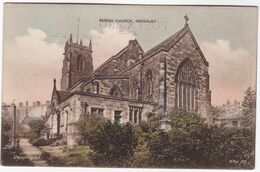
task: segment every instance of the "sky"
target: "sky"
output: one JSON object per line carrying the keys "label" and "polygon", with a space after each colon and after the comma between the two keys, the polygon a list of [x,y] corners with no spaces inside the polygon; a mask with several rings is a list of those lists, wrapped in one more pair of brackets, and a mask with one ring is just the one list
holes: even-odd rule
{"label": "sky", "polygon": [[[33,101],[39,101],[43,102],[50,100],[53,86],[53,78],[57,79],[59,89],[64,48],[65,43],[71,32],[75,41],[78,37],[83,39],[83,44],[88,45],[91,37],[92,42],[94,67],[95,69],[106,60],[126,46],[131,39],[137,39],[142,48],[146,51],[183,28],[185,22],[184,15],[188,15],[189,19],[188,23],[197,41],[209,64],[210,84],[210,88],[212,92],[212,105],[220,105],[228,101],[243,101],[243,94],[247,87],[255,87],[256,79],[257,15],[257,7],[231,7],[183,6],[150,6],[102,5],[42,4],[5,4],[4,9],[4,32],[3,37],[4,41],[3,54],[3,80],[2,101],[6,103],[11,103],[15,98],[15,102],[24,102],[28,100],[31,105]],[[152,19],[157,21],[153,24],[141,23],[135,23],[130,24],[121,22],[115,24],[100,22],[100,19],[129,19],[134,21],[137,19]]]}

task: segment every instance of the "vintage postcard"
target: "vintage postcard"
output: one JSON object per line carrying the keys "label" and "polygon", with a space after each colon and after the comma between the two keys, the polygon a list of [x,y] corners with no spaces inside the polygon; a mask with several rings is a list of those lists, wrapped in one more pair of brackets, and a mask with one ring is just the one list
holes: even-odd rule
{"label": "vintage postcard", "polygon": [[4,3],[3,43],[3,72],[1,130],[1,165],[6,166],[108,167],[133,168],[251,169],[255,167],[256,77],[258,7],[249,6],[207,6],[135,5],[54,4]]}

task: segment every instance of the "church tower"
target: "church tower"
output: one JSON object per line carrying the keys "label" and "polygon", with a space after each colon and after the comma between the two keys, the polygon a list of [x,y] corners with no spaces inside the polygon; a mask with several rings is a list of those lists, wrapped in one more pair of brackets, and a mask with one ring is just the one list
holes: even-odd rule
{"label": "church tower", "polygon": [[72,34],[70,34],[70,40],[66,42],[65,47],[64,54],[63,52],[64,57],[62,70],[61,85],[61,90],[63,91],[67,91],[74,85],[82,78],[85,78],[93,72],[92,45],[90,39],[89,46],[84,46],[81,38],[80,43],[76,42],[75,44],[73,41]]}

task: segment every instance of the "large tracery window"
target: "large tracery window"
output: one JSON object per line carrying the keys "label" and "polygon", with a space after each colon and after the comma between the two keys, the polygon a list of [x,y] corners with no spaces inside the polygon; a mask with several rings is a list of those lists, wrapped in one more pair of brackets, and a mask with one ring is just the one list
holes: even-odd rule
{"label": "large tracery window", "polygon": [[175,106],[181,109],[189,111],[197,112],[198,110],[198,79],[197,75],[194,70],[190,61],[187,59],[181,63],[177,71],[176,80],[176,97]]}

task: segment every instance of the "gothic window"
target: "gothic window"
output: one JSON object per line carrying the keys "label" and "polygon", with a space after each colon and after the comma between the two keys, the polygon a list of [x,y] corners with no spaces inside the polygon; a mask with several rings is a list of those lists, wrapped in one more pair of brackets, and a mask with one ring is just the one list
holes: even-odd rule
{"label": "gothic window", "polygon": [[113,86],[110,92],[110,95],[114,97],[122,97],[122,93],[119,87],[118,86],[114,86],[114,88]]}
{"label": "gothic window", "polygon": [[77,58],[77,70],[82,71],[83,69],[83,56],[80,54]]}
{"label": "gothic window", "polygon": [[146,97],[148,101],[151,100],[152,96],[153,89],[152,76],[152,72],[151,70],[147,70],[147,71],[145,75],[145,84],[144,88],[145,86]]}
{"label": "gothic window", "polygon": [[186,59],[180,65],[177,71],[176,78],[176,97],[175,106],[181,109],[189,111],[197,112],[198,106],[198,79],[197,75],[194,69],[193,68],[190,60]]}
{"label": "gothic window", "polygon": [[140,98],[140,94],[141,96],[140,92],[139,83],[138,85],[138,80],[135,78],[132,79],[131,94],[133,99],[139,100]]}
{"label": "gothic window", "polygon": [[87,114],[88,104],[85,102],[81,102],[82,112],[83,115]]}

